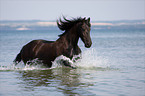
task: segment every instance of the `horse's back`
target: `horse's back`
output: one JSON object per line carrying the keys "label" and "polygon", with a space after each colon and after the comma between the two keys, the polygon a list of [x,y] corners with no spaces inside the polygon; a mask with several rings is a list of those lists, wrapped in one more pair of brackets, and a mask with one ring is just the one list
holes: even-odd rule
{"label": "horse's back", "polygon": [[35,48],[41,46],[43,44],[47,44],[54,43],[54,41],[50,41],[42,40],[32,40],[32,41],[25,45],[23,48],[27,47],[27,48],[35,50]]}

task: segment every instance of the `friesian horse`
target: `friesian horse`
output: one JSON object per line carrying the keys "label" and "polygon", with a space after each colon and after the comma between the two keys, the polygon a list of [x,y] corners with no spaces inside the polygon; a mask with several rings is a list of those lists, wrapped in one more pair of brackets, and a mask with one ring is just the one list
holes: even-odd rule
{"label": "friesian horse", "polygon": [[[24,46],[23,47],[20,52],[17,56],[15,60],[14,61],[16,66],[21,60],[25,63],[23,64],[29,64],[29,62],[36,58],[41,61],[43,65],[50,68],[52,65],[52,60],[53,62],[56,58],[57,57],[61,55],[65,56],[71,59],[72,59],[74,55],[78,55],[81,53],[81,49],[79,48],[78,43],[79,37],[84,43],[86,48],[90,48],[92,44],[91,38],[90,35],[90,29],[91,25],[90,22],[90,18],[87,18],[89,19],[78,17],[80,18],[74,18],[70,20],[69,20],[64,17],[62,22],[61,17],[58,21],[57,19],[57,26],[58,26],[60,30],[64,31],[64,33],[58,36],[61,38],[59,38],[55,41],[38,40],[34,40],[30,42]],[[62,64],[69,67],[74,68],[67,60],[62,60]]]}

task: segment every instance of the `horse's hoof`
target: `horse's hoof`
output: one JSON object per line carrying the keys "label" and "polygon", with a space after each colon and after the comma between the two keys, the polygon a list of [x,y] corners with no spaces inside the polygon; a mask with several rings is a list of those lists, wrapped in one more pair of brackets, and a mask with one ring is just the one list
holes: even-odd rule
{"label": "horse's hoof", "polygon": [[71,66],[72,69],[78,69],[75,67]]}

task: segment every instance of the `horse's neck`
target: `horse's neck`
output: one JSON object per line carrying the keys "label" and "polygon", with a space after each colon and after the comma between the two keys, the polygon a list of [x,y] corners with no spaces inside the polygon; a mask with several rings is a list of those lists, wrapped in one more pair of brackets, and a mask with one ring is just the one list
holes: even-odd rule
{"label": "horse's neck", "polygon": [[69,32],[66,33],[66,39],[68,40],[69,44],[74,45],[72,46],[76,46],[78,43],[79,38],[76,28],[72,28]]}
{"label": "horse's neck", "polygon": [[65,32],[67,33],[65,34],[58,39],[58,41],[65,43],[67,43],[67,44],[75,47],[76,46],[77,46],[79,38],[79,36],[78,36],[76,28],[72,28],[72,30],[71,28],[69,32]]}

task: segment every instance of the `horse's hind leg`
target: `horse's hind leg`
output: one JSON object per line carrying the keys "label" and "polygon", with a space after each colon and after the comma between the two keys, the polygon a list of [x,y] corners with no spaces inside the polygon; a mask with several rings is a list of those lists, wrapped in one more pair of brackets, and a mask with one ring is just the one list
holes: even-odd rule
{"label": "horse's hind leg", "polygon": [[13,61],[15,64],[16,66],[21,60],[21,51],[17,56],[15,60]]}

